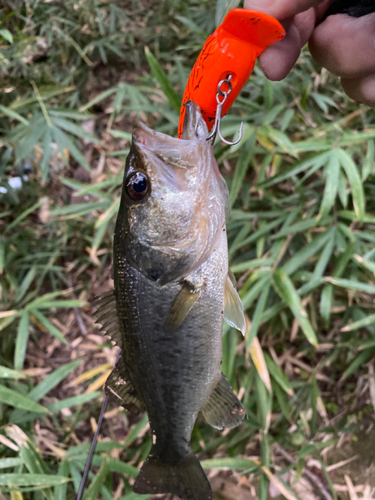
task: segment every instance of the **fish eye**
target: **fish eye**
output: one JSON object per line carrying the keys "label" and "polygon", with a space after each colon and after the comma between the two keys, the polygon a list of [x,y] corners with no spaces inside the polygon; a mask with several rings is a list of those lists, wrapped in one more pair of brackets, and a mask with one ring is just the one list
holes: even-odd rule
{"label": "fish eye", "polygon": [[126,189],[129,196],[132,200],[136,201],[140,201],[144,199],[148,191],[149,187],[149,182],[148,178],[144,173],[140,172],[134,172],[127,178],[126,185]]}

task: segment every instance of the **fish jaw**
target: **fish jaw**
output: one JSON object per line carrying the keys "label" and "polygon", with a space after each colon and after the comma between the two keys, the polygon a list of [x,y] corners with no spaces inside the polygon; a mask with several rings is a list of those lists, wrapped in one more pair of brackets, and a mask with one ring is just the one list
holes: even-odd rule
{"label": "fish jaw", "polygon": [[[211,252],[216,240],[219,229],[225,222],[225,212],[222,208],[228,205],[228,192],[225,182],[222,178],[213,155],[212,147],[206,140],[208,132],[198,106],[194,103],[189,103],[186,115],[186,139],[180,140],[154,131],[143,125],[138,125],[133,134],[133,140],[125,171],[123,193],[115,231],[124,238],[124,247],[125,256],[132,264],[149,278],[162,286],[169,282],[179,280],[201,265]],[[135,203],[130,200],[125,188],[126,179],[136,171],[141,171],[148,177],[150,185],[149,194],[145,200]]]}

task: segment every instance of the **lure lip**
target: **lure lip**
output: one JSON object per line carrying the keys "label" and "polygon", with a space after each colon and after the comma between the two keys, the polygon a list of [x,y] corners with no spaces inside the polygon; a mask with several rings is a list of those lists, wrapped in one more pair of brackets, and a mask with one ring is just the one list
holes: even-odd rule
{"label": "lure lip", "polygon": [[[226,31],[231,37],[240,39],[264,49],[270,45],[284,38],[285,34],[285,30],[277,19],[265,13],[254,10],[237,8],[229,11],[223,22],[218,28]],[[260,23],[266,23],[266,29],[262,30],[256,26]]]}
{"label": "lure lip", "polygon": [[256,59],[268,46],[281,40],[285,35],[285,31],[279,21],[265,13],[247,9],[232,9],[226,16],[222,24],[207,39],[189,77],[184,94],[181,107],[178,134],[178,138],[182,137],[184,125],[185,103],[190,100],[196,102],[200,107],[209,132],[214,125],[217,106],[216,97],[216,88],[219,81],[227,79],[231,75],[232,92],[222,108],[222,117],[226,114],[248,79],[254,67]]}

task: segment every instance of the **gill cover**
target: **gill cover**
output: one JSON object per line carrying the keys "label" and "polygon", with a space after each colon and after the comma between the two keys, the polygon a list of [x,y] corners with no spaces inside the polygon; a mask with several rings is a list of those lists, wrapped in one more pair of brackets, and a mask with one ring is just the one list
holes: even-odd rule
{"label": "gill cover", "polygon": [[[183,141],[152,130],[140,123],[134,130],[131,149],[127,159],[121,204],[116,225],[116,236],[122,243],[121,252],[130,263],[149,278],[161,285],[181,279],[199,267],[212,252],[220,231],[225,227],[225,212],[228,205],[228,193],[226,185],[218,169],[211,146],[206,140],[208,131],[197,104],[190,102],[186,104],[185,127]],[[147,194],[143,200],[135,201],[130,198],[126,188],[126,182],[136,171],[146,175],[149,183]]]}

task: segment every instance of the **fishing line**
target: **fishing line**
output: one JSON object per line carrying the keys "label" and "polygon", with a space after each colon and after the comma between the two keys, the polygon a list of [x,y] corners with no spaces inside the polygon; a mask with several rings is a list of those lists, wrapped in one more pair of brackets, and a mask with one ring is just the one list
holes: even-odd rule
{"label": "fishing line", "polygon": [[[87,459],[85,465],[84,473],[83,474],[80,485],[77,495],[76,500],[81,500],[84,490],[88,474],[90,470],[91,465],[97,442],[106,409],[108,402],[109,398],[109,394],[105,394],[97,424],[97,426],[91,445]],[[120,357],[121,349],[119,349],[116,358],[114,366],[115,367]]]}

